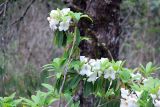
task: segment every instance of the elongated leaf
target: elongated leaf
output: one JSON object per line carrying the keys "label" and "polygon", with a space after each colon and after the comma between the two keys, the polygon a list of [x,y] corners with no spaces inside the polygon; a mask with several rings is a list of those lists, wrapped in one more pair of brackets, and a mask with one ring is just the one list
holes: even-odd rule
{"label": "elongated leaf", "polygon": [[43,86],[49,90],[53,90],[54,89],[52,85],[43,83],[42,86]]}
{"label": "elongated leaf", "polygon": [[63,44],[64,35],[63,32],[57,31],[55,32],[54,41],[55,45],[58,45],[56,46],[61,47]]}
{"label": "elongated leaf", "polygon": [[78,46],[81,40],[80,33],[79,29],[77,27],[76,30],[76,45]]}

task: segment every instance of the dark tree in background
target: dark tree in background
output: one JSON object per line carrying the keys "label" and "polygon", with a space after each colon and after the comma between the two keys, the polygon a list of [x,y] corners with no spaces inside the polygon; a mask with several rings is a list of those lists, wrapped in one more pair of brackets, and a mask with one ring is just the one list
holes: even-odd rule
{"label": "dark tree in background", "polygon": [[[120,27],[119,22],[120,24],[120,17],[119,19],[120,13],[119,15],[120,10],[120,6],[121,0],[64,0],[65,3],[74,11],[81,11],[87,14],[93,19],[93,23],[86,19],[81,20],[80,24],[79,22],[79,26],[81,33],[81,35],[84,35],[89,37],[92,38],[90,41],[85,41],[81,43],[80,47],[81,51],[81,55],[87,56],[91,58],[96,58],[107,57],[107,58],[116,60],[118,59],[119,47],[119,43]],[[95,99],[93,96],[88,98],[90,100],[83,98],[83,93],[80,97],[81,106],[89,107],[93,107],[93,103]]]}
{"label": "dark tree in background", "polygon": [[119,19],[120,6],[121,0],[66,0],[63,2],[67,3],[70,8],[75,11],[81,11],[86,13],[91,16],[94,22],[93,23],[89,23],[91,22],[87,20],[82,20],[80,24],[79,23],[79,27],[81,30],[81,35],[83,35],[88,36],[92,38],[92,41],[88,42],[83,42],[80,47],[81,49],[81,55],[90,56],[88,57],[94,58],[107,57],[111,59],[118,59],[119,43],[119,36],[120,32]]}

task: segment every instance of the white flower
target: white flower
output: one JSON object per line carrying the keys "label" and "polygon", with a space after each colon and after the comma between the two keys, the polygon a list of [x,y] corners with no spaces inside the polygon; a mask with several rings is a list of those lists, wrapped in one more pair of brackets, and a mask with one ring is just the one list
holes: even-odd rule
{"label": "white flower", "polygon": [[99,60],[91,59],[90,59],[88,63],[91,65],[93,71],[99,70],[100,68],[100,61]]}
{"label": "white flower", "polygon": [[129,94],[129,90],[124,89],[126,88],[121,88],[121,97],[125,99],[127,99]]}
{"label": "white flower", "polygon": [[65,19],[61,22],[60,23],[59,27],[59,31],[65,31],[69,29],[69,27],[71,19],[70,17],[66,17],[66,19]]}
{"label": "white flower", "polygon": [[93,71],[100,70],[100,66],[101,68],[100,64],[100,60],[96,60],[95,62],[91,64],[92,68]]}
{"label": "white flower", "polygon": [[120,107],[128,107],[128,103],[127,100],[121,99],[121,102]]}
{"label": "white flower", "polygon": [[90,59],[88,63],[92,66],[94,66],[96,62],[96,60],[94,59]]}
{"label": "white flower", "polygon": [[60,15],[59,11],[55,10],[52,10],[50,13],[50,17],[54,19],[59,17]]}
{"label": "white flower", "polygon": [[140,97],[142,93],[142,90],[141,92],[135,91],[135,92],[138,98],[139,97]]}
{"label": "white flower", "polygon": [[102,74],[102,71],[99,70],[98,72],[98,76],[99,78]]}
{"label": "white flower", "polygon": [[144,85],[146,85],[148,81],[147,77],[146,79],[145,77],[143,80]]}
{"label": "white flower", "polygon": [[157,98],[158,97],[154,94],[150,94],[153,100]]}
{"label": "white flower", "polygon": [[59,31],[65,31],[69,29],[69,22],[60,22]]}
{"label": "white flower", "polygon": [[[121,101],[120,107],[139,107],[138,103],[137,102],[138,100],[138,96],[139,96],[141,95],[138,95],[137,97],[137,95],[133,93],[129,93],[129,90],[125,89],[126,88],[121,88],[121,98],[122,96]],[[141,93],[142,92],[135,92],[139,94]]]}
{"label": "white flower", "polygon": [[61,10],[61,12],[63,15],[67,15],[70,11],[70,8],[65,8]]}
{"label": "white flower", "polygon": [[104,78],[106,78],[106,79],[110,77],[113,81],[115,78],[115,72],[112,67],[109,68],[104,71]]}
{"label": "white flower", "polygon": [[138,107],[137,101],[137,97],[133,95],[130,95],[127,100],[128,100],[128,107]]}
{"label": "white flower", "polygon": [[101,63],[108,62],[108,58],[102,58],[100,59]]}
{"label": "white flower", "polygon": [[89,77],[87,81],[90,82],[95,82],[96,80],[97,78],[98,80],[97,73],[98,72],[93,72]]}
{"label": "white flower", "polygon": [[134,74],[132,73],[131,75],[133,79],[138,80],[136,81],[140,81],[142,77],[143,76],[139,73]]}
{"label": "white flower", "polygon": [[49,24],[50,27],[53,31],[57,29],[57,25],[59,22],[59,21],[52,19],[50,19]]}
{"label": "white flower", "polygon": [[160,101],[159,100],[155,100],[154,106],[156,107],[160,107]]}
{"label": "white flower", "polygon": [[121,88],[121,98],[122,96],[121,101],[120,107],[139,107],[138,103],[137,102],[138,98],[136,94],[131,93],[130,95],[129,90],[125,89],[126,88]]}
{"label": "white flower", "polygon": [[90,76],[92,74],[91,70],[91,66],[87,64],[84,64],[80,72],[80,73],[82,76],[85,75]]}
{"label": "white flower", "polygon": [[87,63],[88,59],[88,58],[84,56],[80,56],[80,61],[86,63]]}

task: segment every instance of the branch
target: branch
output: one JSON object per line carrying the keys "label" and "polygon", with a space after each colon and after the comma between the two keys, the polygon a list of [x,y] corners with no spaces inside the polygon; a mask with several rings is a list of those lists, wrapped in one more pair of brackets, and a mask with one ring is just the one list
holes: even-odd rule
{"label": "branch", "polygon": [[22,16],[11,24],[12,25],[16,24],[18,22],[22,21],[27,13],[27,12],[31,6],[35,1],[36,0],[32,0],[31,2],[27,7]]}
{"label": "branch", "polygon": [[7,7],[8,1],[9,0],[6,0],[4,6],[3,17],[5,17]]}
{"label": "branch", "polygon": [[0,9],[2,6],[5,7],[1,9],[0,14],[1,16],[3,12],[3,18],[5,16],[7,5],[9,0],[6,0],[6,1],[0,4]]}

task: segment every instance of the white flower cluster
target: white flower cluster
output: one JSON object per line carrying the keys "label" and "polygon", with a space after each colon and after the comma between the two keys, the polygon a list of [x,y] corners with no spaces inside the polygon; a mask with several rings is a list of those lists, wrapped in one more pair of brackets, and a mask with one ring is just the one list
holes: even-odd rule
{"label": "white flower cluster", "polygon": [[138,102],[137,104],[138,98],[138,96],[139,98],[141,93],[140,92],[136,92],[136,94],[128,92],[130,91],[124,88],[121,88],[121,102],[120,107],[139,107]]}
{"label": "white flower cluster", "polygon": [[151,95],[153,102],[154,106],[156,107],[160,107],[160,90],[156,93],[158,94],[151,94]]}
{"label": "white flower cluster", "polygon": [[52,30],[54,31],[58,29],[60,31],[64,31],[68,30],[70,25],[71,19],[70,15],[69,17],[70,8],[65,8],[61,10],[57,9],[58,10],[53,10],[50,12],[50,16],[46,19],[49,21],[49,25]]}
{"label": "white flower cluster", "polygon": [[144,81],[145,78],[138,72],[136,73],[131,73],[132,80],[134,80],[136,82],[141,83],[143,79]]}
{"label": "white flower cluster", "polygon": [[81,70],[80,70],[79,74],[84,75],[86,75],[88,78],[88,80],[86,81],[90,82],[94,82],[100,77],[103,75],[105,79],[111,78],[110,79],[114,80],[116,75],[116,71],[114,70],[112,66],[108,67],[104,68],[106,69],[101,69],[103,64],[108,62],[110,61],[106,58],[96,59],[97,60],[93,59],[90,59],[84,56],[80,56],[80,60],[83,64],[84,63]]}

